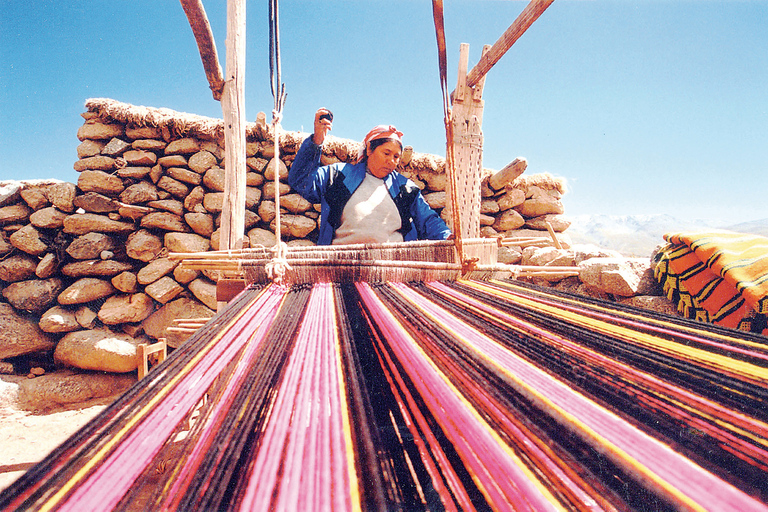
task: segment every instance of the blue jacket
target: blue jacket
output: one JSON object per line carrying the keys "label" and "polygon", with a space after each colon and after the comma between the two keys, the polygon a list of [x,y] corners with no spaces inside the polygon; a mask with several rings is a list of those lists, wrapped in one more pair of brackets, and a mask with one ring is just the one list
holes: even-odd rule
{"label": "blue jacket", "polygon": [[[315,145],[310,135],[302,144],[290,168],[288,180],[290,185],[306,199],[312,203],[321,205],[321,213],[317,245],[330,245],[334,237],[335,231],[340,225],[343,208],[349,199],[364,179],[366,171],[365,161],[358,164],[338,163],[321,167],[321,146]],[[446,224],[426,202],[419,188],[409,179],[397,172],[392,172],[383,179],[400,214],[402,226],[399,230],[405,241],[429,239],[434,240],[443,240],[450,236],[450,231]]]}

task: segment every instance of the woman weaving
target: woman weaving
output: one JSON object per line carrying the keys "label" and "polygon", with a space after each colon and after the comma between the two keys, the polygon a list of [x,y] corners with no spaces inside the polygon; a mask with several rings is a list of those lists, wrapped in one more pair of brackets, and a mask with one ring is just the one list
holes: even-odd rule
{"label": "woman weaving", "polygon": [[310,202],[322,204],[317,245],[397,242],[419,240],[443,240],[449,238],[451,232],[445,223],[425,201],[419,188],[410,180],[396,171],[403,150],[402,133],[392,126],[381,125],[374,128],[366,135],[356,163],[337,163],[323,167],[320,162],[322,145],[332,125],[332,116],[329,110],[320,108],[315,114],[313,134],[303,142],[290,168],[288,180],[291,186]]}

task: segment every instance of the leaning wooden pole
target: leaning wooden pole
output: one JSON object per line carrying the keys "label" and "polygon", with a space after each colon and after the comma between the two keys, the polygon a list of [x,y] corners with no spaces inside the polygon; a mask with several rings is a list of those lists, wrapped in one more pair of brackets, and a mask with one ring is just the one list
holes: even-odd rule
{"label": "leaning wooden pole", "polygon": [[226,78],[222,96],[222,106],[224,122],[225,148],[225,187],[220,232],[220,249],[240,249],[243,245],[245,227],[246,177],[246,147],[244,95],[245,55],[245,27],[246,17],[245,0],[227,0]]}
{"label": "leaning wooden pole", "polygon": [[468,74],[466,80],[467,87],[474,87],[488,72],[544,11],[552,4],[554,0],[532,0],[513,23],[482,57],[475,66]]}
{"label": "leaning wooden pole", "polygon": [[201,0],[180,0],[183,9],[187,17],[193,32],[199,50],[206,75],[215,100],[220,101],[222,96],[224,81],[221,67],[219,62],[215,43],[211,28]]}

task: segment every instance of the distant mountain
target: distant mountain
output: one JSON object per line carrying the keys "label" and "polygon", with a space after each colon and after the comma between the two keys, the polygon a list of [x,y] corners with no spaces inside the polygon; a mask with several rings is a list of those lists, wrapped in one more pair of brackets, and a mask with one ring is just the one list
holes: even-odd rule
{"label": "distant mountain", "polygon": [[732,231],[757,234],[768,237],[768,219],[754,221],[728,226],[716,226],[704,221],[684,221],[665,214],[656,215],[625,215],[621,216],[605,215],[587,215],[567,216],[573,222],[566,232],[575,244],[593,244],[603,248],[615,250],[627,256],[649,256],[656,246],[664,243],[663,235],[670,232],[724,229]]}

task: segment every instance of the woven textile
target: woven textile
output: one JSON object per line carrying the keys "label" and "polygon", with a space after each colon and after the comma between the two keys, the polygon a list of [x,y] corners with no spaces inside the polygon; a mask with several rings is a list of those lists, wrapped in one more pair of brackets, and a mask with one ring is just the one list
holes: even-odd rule
{"label": "woven textile", "polygon": [[689,318],[715,323],[728,327],[760,332],[765,329],[765,316],[768,311],[768,239],[760,236],[725,232],[707,232],[703,233],[680,233],[664,235],[668,243],[658,254],[659,264],[656,269],[656,277],[663,285],[665,291],[670,298],[678,301],[678,309]]}
{"label": "woven textile", "polygon": [[653,317],[642,311],[505,281],[366,284],[358,283],[250,287],[117,401],[0,495],[0,510],[383,510],[713,510],[768,511],[768,346],[762,336],[672,317]]}

